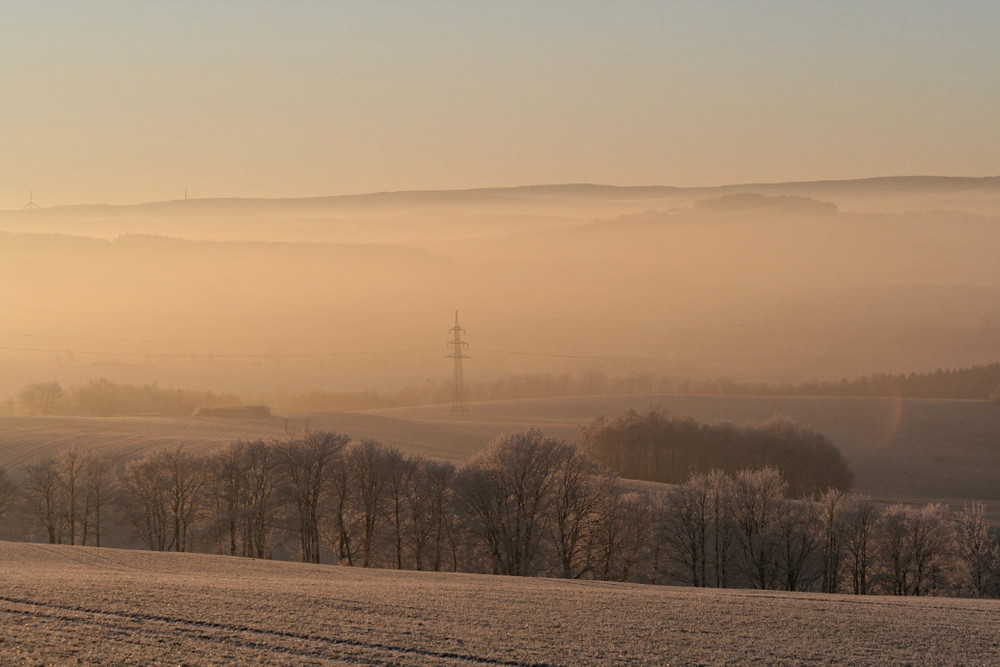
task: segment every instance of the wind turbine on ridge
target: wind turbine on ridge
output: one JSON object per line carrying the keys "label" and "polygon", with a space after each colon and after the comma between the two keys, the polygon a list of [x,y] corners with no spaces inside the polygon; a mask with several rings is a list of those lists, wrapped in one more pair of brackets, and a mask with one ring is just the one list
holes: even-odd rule
{"label": "wind turbine on ridge", "polygon": [[29,189],[29,202],[22,207],[25,209],[37,209],[41,208],[33,201],[33,193],[31,189]]}

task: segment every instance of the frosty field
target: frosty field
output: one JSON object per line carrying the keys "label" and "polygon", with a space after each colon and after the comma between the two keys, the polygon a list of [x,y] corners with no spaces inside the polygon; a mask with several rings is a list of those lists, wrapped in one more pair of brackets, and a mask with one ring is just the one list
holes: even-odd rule
{"label": "frosty field", "polygon": [[748,591],[729,591],[477,575],[367,570],[207,556],[0,542],[0,663],[5,664],[452,664],[689,664],[693,663],[990,664],[1000,655],[1000,605],[995,601],[837,596]]}

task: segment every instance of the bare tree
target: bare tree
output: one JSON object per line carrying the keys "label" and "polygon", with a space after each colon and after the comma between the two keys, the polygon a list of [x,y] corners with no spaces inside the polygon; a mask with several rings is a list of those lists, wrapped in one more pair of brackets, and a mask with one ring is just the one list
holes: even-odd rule
{"label": "bare tree", "polygon": [[174,551],[183,552],[191,549],[193,536],[192,528],[203,508],[201,492],[207,479],[205,462],[179,447],[175,449],[160,452],[158,458],[167,475],[169,508],[173,527],[171,546]]}
{"label": "bare tree", "polygon": [[744,572],[752,586],[763,589],[772,588],[777,582],[778,570],[776,558],[779,542],[776,530],[786,486],[779,472],[772,467],[758,470],[744,470],[738,473],[734,481],[734,491],[732,509],[738,543]]}
{"label": "bare tree", "polygon": [[90,454],[85,456],[83,468],[83,516],[81,530],[81,544],[87,545],[88,535],[93,534],[95,545],[101,546],[103,510],[109,505],[113,497],[115,484],[111,461],[106,455]]}
{"label": "bare tree", "polygon": [[[402,456],[398,451],[373,440],[365,440],[348,450],[346,462],[351,475],[362,521],[362,531],[359,545],[362,567],[370,567],[377,536],[386,516],[387,493],[392,475],[403,467]],[[394,510],[397,521],[402,517],[402,490],[399,486]],[[401,559],[401,538],[397,543],[397,558]]]}
{"label": "bare tree", "polygon": [[346,455],[340,454],[340,462],[332,472],[329,482],[329,496],[333,507],[335,535],[331,537],[331,548],[335,552],[340,563],[353,567],[357,536],[360,532],[360,523],[359,514],[355,507],[356,503],[354,491],[353,478],[346,463]]}
{"label": "bare tree", "polygon": [[821,560],[822,540],[821,524],[822,526],[821,508],[817,503],[806,500],[793,500],[785,499],[779,504],[780,508],[775,527],[779,542],[777,557],[780,575],[784,589],[789,591],[808,590],[815,581],[822,576]]}
{"label": "bare tree", "polygon": [[665,560],[674,567],[667,569],[676,580],[695,587],[708,585],[709,538],[712,520],[712,486],[707,475],[698,475],[682,484],[673,487],[667,491],[660,507],[659,534]]}
{"label": "bare tree", "polygon": [[560,575],[564,578],[578,578],[587,572],[590,566],[588,542],[600,519],[600,510],[609,494],[615,492],[613,488],[615,478],[604,470],[588,456],[573,449],[564,449],[555,461],[553,494],[551,511],[553,516],[548,529],[559,563]]}
{"label": "bare tree", "polygon": [[303,562],[320,563],[321,533],[321,509],[331,490],[331,483],[342,451],[349,441],[349,436],[335,432],[310,432],[304,436],[280,443],[276,449],[280,468],[286,480],[284,490],[295,509],[300,537],[301,557]]}
{"label": "bare tree", "polygon": [[964,585],[977,597],[982,598],[988,595],[996,582],[1000,565],[1000,546],[995,536],[991,535],[984,517],[984,504],[974,503],[964,507],[957,517],[957,551]]}
{"label": "bare tree", "polygon": [[879,541],[884,583],[887,592],[897,595],[926,595],[937,588],[953,537],[940,505],[932,504],[919,508],[912,508],[901,505],[892,506],[883,514],[879,532]]}
{"label": "bare tree", "polygon": [[[85,513],[80,512],[80,504],[83,499],[82,478],[84,474],[85,456],[76,447],[61,451],[57,459],[57,463],[59,470],[59,476],[63,489],[65,537],[71,545],[76,545],[77,527],[80,520],[85,518]],[[82,533],[86,532],[85,527]]]}
{"label": "bare tree", "polygon": [[601,517],[593,536],[592,546],[594,562],[592,568],[595,578],[611,581],[627,581],[631,579],[643,555],[643,547],[646,543],[647,531],[652,515],[652,502],[647,494],[635,492],[623,492],[608,494],[601,509]]}
{"label": "bare tree", "polygon": [[838,593],[844,557],[845,525],[845,507],[849,497],[847,493],[837,489],[830,489],[817,499],[820,508],[822,561],[821,580],[821,591],[827,593]]}
{"label": "bare tree", "polygon": [[219,552],[223,553],[223,532],[228,538],[228,555],[239,555],[239,539],[247,505],[245,462],[247,443],[243,441],[237,441],[209,458],[209,466],[216,527],[218,531]]}
{"label": "bare tree", "polygon": [[844,525],[844,545],[847,556],[847,569],[850,579],[852,592],[857,595],[865,595],[870,592],[872,583],[871,578],[876,562],[876,540],[878,528],[882,520],[882,513],[878,506],[868,498],[851,495],[847,497],[842,514]]}
{"label": "bare tree", "polygon": [[545,436],[539,431],[533,429],[511,434],[504,434],[493,440],[487,448],[472,458],[456,477],[457,500],[471,520],[475,534],[492,558],[494,571],[501,574],[525,576],[533,573],[540,540],[550,519],[558,464],[574,449],[571,445]]}
{"label": "bare tree", "polygon": [[244,450],[244,469],[243,555],[255,558],[269,558],[271,553],[270,534],[276,518],[277,508],[275,494],[278,481],[274,449],[264,442],[256,441],[247,444]]}
{"label": "bare tree", "polygon": [[17,485],[13,478],[9,475],[4,467],[0,466],[0,523],[11,507],[17,491]]}
{"label": "bare tree", "polygon": [[268,443],[259,441],[237,441],[210,458],[211,484],[213,492],[216,524],[219,529],[219,550],[223,550],[222,540],[224,532],[229,555],[259,558],[266,558],[271,549],[269,537],[276,515],[275,489],[277,485],[277,474],[274,449]]}
{"label": "bare tree", "polygon": [[733,480],[721,470],[716,469],[709,472],[706,479],[709,491],[709,510],[711,522],[711,558],[713,577],[712,581],[715,587],[719,588],[728,586],[736,532],[733,508],[735,493],[735,486]]}
{"label": "bare tree", "polygon": [[54,456],[46,456],[34,460],[24,468],[22,487],[25,495],[26,512],[36,527],[44,530],[50,544],[62,543],[63,535],[63,524],[65,513],[65,502],[64,487],[61,479],[59,462]]}
{"label": "bare tree", "polygon": [[392,530],[392,540],[396,569],[403,569],[405,562],[409,562],[404,553],[411,542],[408,536],[414,533],[418,526],[418,512],[411,506],[415,499],[419,506],[423,504],[422,499],[417,499],[421,469],[416,459],[402,456],[396,449],[390,448],[395,455],[387,457],[387,514]]}
{"label": "bare tree", "polygon": [[154,455],[148,455],[140,459],[133,460],[127,463],[119,481],[119,495],[118,506],[125,520],[148,549],[156,551],[165,551],[170,547],[169,481],[166,471]]}
{"label": "bare tree", "polygon": [[[458,569],[457,554],[457,546],[454,533],[455,518],[452,509],[454,497],[453,485],[457,470],[453,464],[446,462],[422,460],[422,480],[426,491],[428,528],[430,532],[431,560],[431,567],[435,572],[443,569],[445,556],[450,554],[451,568],[454,572]],[[418,559],[418,569],[420,569],[420,559]]]}

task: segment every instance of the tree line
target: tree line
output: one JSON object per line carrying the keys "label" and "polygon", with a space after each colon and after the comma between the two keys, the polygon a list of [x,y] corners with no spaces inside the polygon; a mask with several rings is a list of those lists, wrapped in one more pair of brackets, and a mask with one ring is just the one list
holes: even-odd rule
{"label": "tree line", "polygon": [[[879,373],[858,378],[829,381],[776,384],[741,382],[723,379],[691,379],[648,372],[614,375],[599,372],[513,375],[494,380],[466,382],[466,399],[473,402],[484,401],[599,395],[686,394],[769,396],[841,396],[984,400],[1000,398],[1000,362],[960,369],[938,370],[926,373],[892,374]],[[279,409],[289,411],[346,411],[450,403],[453,399],[451,381],[432,381],[387,392],[367,391],[316,391],[277,398]]]}
{"label": "tree line", "polygon": [[69,544],[140,547],[160,551],[197,551],[255,558],[278,558],[352,566],[592,579],[713,587],[741,587],[864,594],[997,596],[1000,592],[1000,557],[996,540],[976,503],[955,514],[939,505],[889,507],[835,488],[803,498],[789,498],[789,485],[776,468],[706,471],[673,486],[650,486],[621,480],[574,446],[531,430],[502,435],[462,466],[411,455],[372,440],[354,441],[338,432],[314,432],[278,441],[238,441],[212,454],[194,454],[182,448],[163,449],[123,462],[73,448],[29,462],[17,477],[0,470],[0,518],[9,537]]}
{"label": "tree line", "polygon": [[104,379],[96,379],[81,385],[65,389],[57,382],[32,383],[26,386],[13,398],[8,401],[8,406],[13,413],[15,405],[26,415],[68,415],[105,416],[147,414],[157,414],[177,416],[191,415],[199,408],[205,407],[241,405],[241,399],[233,394],[217,394],[213,392],[162,388],[155,383],[140,385],[117,383]]}
{"label": "tree line", "polygon": [[[844,396],[961,399],[1000,399],[1000,362],[963,369],[939,370],[929,373],[879,374],[830,382],[813,382],[794,384],[745,383],[721,379],[695,380],[649,373],[638,373],[615,376],[599,372],[579,373],[511,375],[500,379],[465,383],[469,402],[596,395],[691,394],[720,395],[813,396]],[[129,385],[98,379],[81,386],[65,389],[57,383],[35,383],[27,386],[7,401],[10,413],[16,408],[28,415],[61,414],[100,416],[152,413],[171,415],[190,415],[201,406],[240,406],[246,400],[233,394],[162,388],[155,384]],[[450,403],[454,399],[451,380],[428,381],[422,384],[404,387],[394,391],[335,391],[319,390],[273,398],[278,410],[298,412],[347,411]]]}

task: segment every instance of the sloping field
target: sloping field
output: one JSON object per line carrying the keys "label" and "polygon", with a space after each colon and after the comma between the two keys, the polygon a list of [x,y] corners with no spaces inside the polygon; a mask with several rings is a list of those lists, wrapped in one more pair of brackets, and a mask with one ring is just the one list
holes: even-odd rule
{"label": "sloping field", "polygon": [[0,662],[6,665],[51,663],[148,664],[389,664],[398,665],[499,664],[780,664],[816,662],[848,664],[989,664],[1000,651],[1000,605],[995,601],[840,596],[659,587],[610,583],[341,568],[208,556],[0,542]]}
{"label": "sloping field", "polygon": [[[739,424],[785,416],[827,434],[847,457],[856,476],[856,489],[877,498],[921,502],[933,500],[1000,500],[1000,406],[992,402],[906,399],[795,397],[659,396],[603,396],[474,403],[467,417],[453,416],[448,405],[351,413],[298,414],[287,420],[288,430],[327,429],[341,430],[356,438],[371,437],[415,453],[461,462],[501,432],[533,427],[576,443],[580,428],[601,414],[612,417],[629,408],[659,408],[707,422],[728,421]],[[48,418],[0,417],[0,465],[17,466],[33,456],[71,445],[133,455],[149,449],[181,445],[204,452],[238,438],[284,437],[286,421],[281,418],[259,420],[141,417],[115,418]]]}

